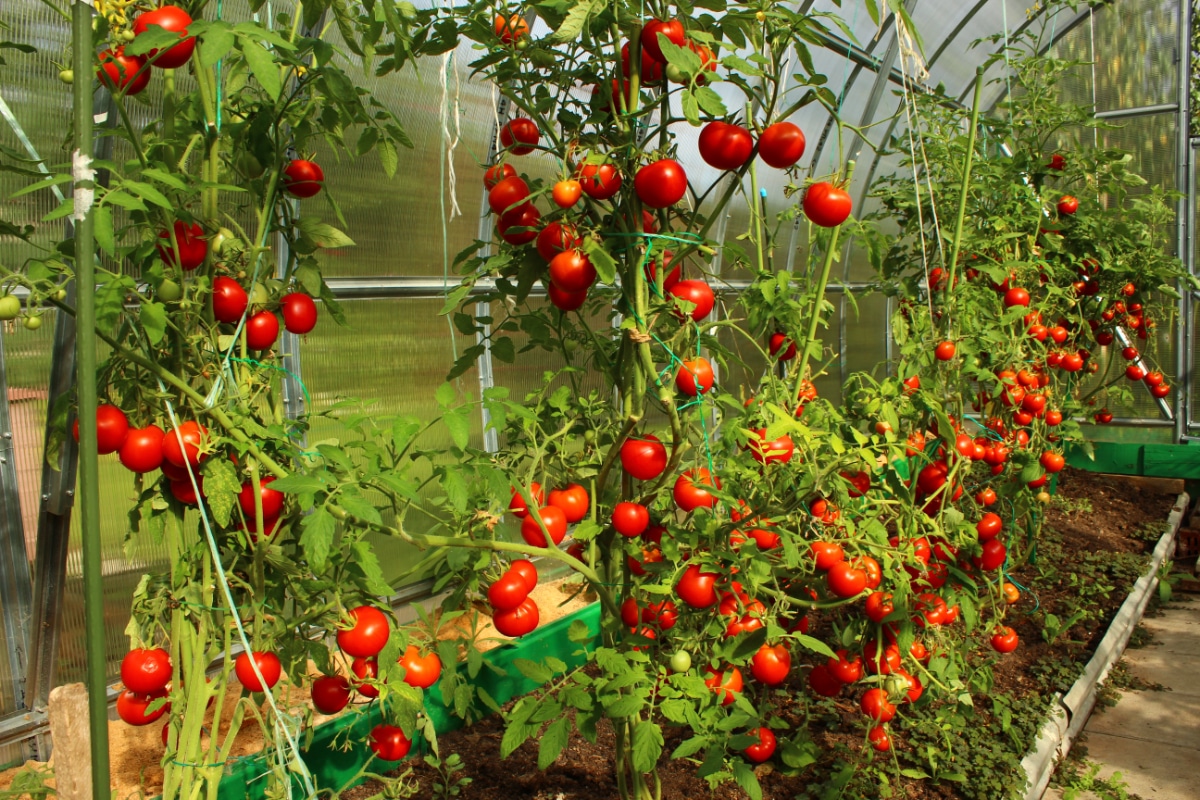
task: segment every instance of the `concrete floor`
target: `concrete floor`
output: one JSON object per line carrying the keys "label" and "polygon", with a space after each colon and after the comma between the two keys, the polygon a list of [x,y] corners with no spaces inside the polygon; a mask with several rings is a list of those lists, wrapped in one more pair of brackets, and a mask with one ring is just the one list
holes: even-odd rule
{"label": "concrete floor", "polygon": [[[1101,765],[1100,776],[1107,777],[1118,771],[1129,792],[1149,800],[1195,800],[1200,797],[1200,599],[1193,595],[1180,595],[1181,601],[1166,608],[1161,616],[1143,619],[1142,625],[1159,643],[1125,652],[1125,660],[1133,674],[1150,683],[1160,683],[1171,691],[1121,691],[1117,706],[1094,712],[1085,727],[1087,759]],[[1052,787],[1045,795],[1046,800],[1059,800],[1061,793]],[[1078,800],[1091,800],[1095,795],[1083,793]]]}

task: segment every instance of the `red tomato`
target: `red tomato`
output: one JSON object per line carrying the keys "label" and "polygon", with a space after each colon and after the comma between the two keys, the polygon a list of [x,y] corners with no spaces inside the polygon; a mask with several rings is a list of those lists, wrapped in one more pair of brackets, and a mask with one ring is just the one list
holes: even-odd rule
{"label": "red tomato", "polygon": [[835,595],[841,598],[848,598],[856,596],[867,588],[868,579],[867,574],[864,570],[853,567],[848,563],[843,561],[835,564],[827,571],[827,582],[830,589]]}
{"label": "red tomato", "polygon": [[860,701],[860,707],[863,713],[877,722],[885,723],[890,721],[895,717],[896,707],[891,703],[885,690],[880,688],[871,688],[866,691]]}
{"label": "red tomato", "polygon": [[[277,490],[270,488],[269,484],[276,479],[272,476],[260,478],[260,490],[261,502],[264,520],[274,519],[279,516],[283,508],[285,497],[283,493]],[[248,518],[256,518],[255,501],[252,482],[246,482],[242,487],[237,497],[239,505],[244,515]]]}
{"label": "red tomato", "polygon": [[597,273],[588,256],[578,249],[571,249],[562,252],[552,258],[549,265],[549,276],[553,285],[565,292],[576,294],[586,292],[596,280]]}
{"label": "red tomato", "polygon": [[836,227],[841,224],[849,217],[852,210],[852,201],[848,192],[827,182],[818,182],[808,188],[803,201],[803,209],[806,215],[814,224],[824,227]]}
{"label": "red tomato", "polygon": [[1145,376],[1145,371],[1139,364],[1130,364],[1126,367],[1125,374],[1127,379],[1133,381],[1141,381]]}
{"label": "red tomato", "polygon": [[267,350],[276,342],[279,332],[279,321],[273,312],[264,310],[251,316],[246,320],[245,327],[247,347],[254,350]]}
{"label": "red tomato", "polygon": [[634,188],[641,202],[652,209],[665,208],[675,204],[686,194],[688,184],[686,174],[682,166],[674,160],[663,159],[639,168],[635,176]]}
{"label": "red tomato", "polygon": [[218,322],[227,323],[237,323],[248,308],[248,294],[236,280],[225,276],[218,276],[213,280],[212,301],[214,317]]}
{"label": "red tomato", "polygon": [[[982,516],[976,526],[977,533],[980,541],[986,541],[994,538],[1002,531],[1003,523],[1000,516],[992,512],[988,512]],[[993,499],[995,494],[993,490]]]}
{"label": "red tomato", "polygon": [[135,693],[145,695],[157,693],[165,689],[172,678],[172,667],[168,652],[161,648],[144,649],[138,647],[128,652],[122,661],[120,669],[121,680],[127,689]]}
{"label": "red tomato", "polygon": [[169,710],[170,702],[166,703],[152,713],[147,710],[149,706],[167,694],[165,689],[155,694],[141,694],[128,690],[122,692],[118,695],[116,706],[119,717],[128,724],[135,726],[142,726],[150,724],[162,717]]}
{"label": "red tomato", "polygon": [[1004,306],[1007,308],[1018,306],[1028,307],[1030,304],[1030,295],[1025,289],[1015,287],[1007,290],[1004,296]]}
{"label": "red tomato", "polygon": [[[162,449],[164,460],[180,468],[189,465],[196,468],[208,455],[204,453],[200,453],[200,449],[207,439],[208,432],[204,427],[193,421],[185,421],[171,432],[163,436],[162,443]],[[183,444],[181,448],[180,439]]]}
{"label": "red tomato", "polygon": [[326,715],[336,714],[346,707],[351,697],[352,691],[349,681],[344,676],[330,676],[326,675],[315,679],[311,687],[311,697],[314,708],[319,712]]}
{"label": "red tomato", "polygon": [[1150,390],[1151,394],[1156,398],[1161,399],[1165,398],[1171,394],[1171,388],[1167,383],[1163,383],[1151,387]]}
{"label": "red tomato", "polygon": [[537,237],[536,249],[543,259],[549,262],[553,260],[558,254],[580,245],[581,241],[577,235],[575,227],[569,223],[564,223],[557,221],[552,221],[541,230]]}
{"label": "red tomato", "polygon": [[754,142],[750,133],[746,128],[716,120],[705,125],[700,134],[698,145],[701,157],[709,165],[722,170],[736,170],[744,166],[753,150]]}
{"label": "red tomato", "polygon": [[540,133],[536,124],[530,119],[517,117],[507,123],[502,129],[500,135],[500,142],[502,147],[508,149],[515,155],[526,155],[534,150],[540,138]]}
{"label": "red tomato", "polygon": [[1163,383],[1165,379],[1165,377],[1161,371],[1151,371],[1146,374],[1143,381],[1151,388],[1155,387]]}
{"label": "red tomato", "polygon": [[521,534],[524,540],[533,547],[549,547],[540,524],[544,524],[546,529],[555,545],[559,544],[565,538],[568,522],[562,509],[552,505],[547,505],[535,512],[529,513],[522,522],[521,529]]}
{"label": "red tomato", "polygon": [[793,123],[784,121],[776,123],[766,128],[762,133],[759,140],[759,155],[765,163],[775,168],[786,169],[796,164],[803,155],[806,145],[805,137],[801,129]]}
{"label": "red tomato", "polygon": [[[526,503],[523,497],[514,489],[512,493],[512,498],[508,507],[509,511],[516,517],[523,519],[528,515],[528,511]],[[529,488],[529,492],[535,503],[540,506],[543,502],[543,492],[540,483],[536,482],[532,482]]]}
{"label": "red tomato", "polygon": [[[203,263],[208,253],[208,244],[202,227],[196,223],[188,224],[177,219],[173,224],[173,232],[179,255],[178,265],[185,271],[192,271]],[[169,265],[176,266],[175,247],[171,244],[171,232],[163,231],[159,233],[160,242],[156,246],[161,259]]]}
{"label": "red tomato", "polygon": [[1056,153],[1051,156],[1046,168],[1050,170],[1061,171],[1065,169],[1066,163],[1065,157],[1060,154]]}
{"label": "red tomato", "polygon": [[316,305],[312,298],[306,294],[298,292],[286,294],[281,300],[281,309],[285,329],[291,333],[301,335],[310,332],[315,326],[317,319],[317,310]]}
{"label": "red tomato", "polygon": [[662,52],[661,43],[658,37],[661,33],[670,42],[681,47],[685,45],[685,36],[682,22],[677,19],[666,21],[654,19],[644,25],[641,36],[641,46],[656,60],[665,63],[667,60]]}
{"label": "red tomato", "polygon": [[938,344],[935,349],[935,356],[938,360],[947,361],[951,360],[954,356],[956,352],[956,346],[953,342],[945,341]]}
{"label": "red tomato", "polygon": [[[663,79],[664,63],[647,52],[644,46],[642,46],[639,67],[640,82],[644,85],[651,85],[660,83]],[[630,42],[624,42],[621,52],[622,68],[622,74],[627,80],[632,74],[632,67],[630,63]]]}
{"label": "red tomato", "polygon": [[358,657],[351,662],[351,671],[354,676],[352,684],[358,693],[368,698],[375,698],[379,696],[379,689],[367,682],[377,679],[378,673],[377,660],[373,657],[368,658]]}
{"label": "red tomato", "polygon": [[612,164],[605,163],[603,164],[586,164],[579,170],[579,179],[583,192],[593,199],[598,200],[605,200],[614,196],[620,190],[622,183],[621,175]]}
{"label": "red tomato", "polygon": [[[683,280],[668,289],[667,293],[674,298],[691,303],[694,307],[690,314],[692,320],[700,322],[711,312],[715,304],[715,296],[711,288],[706,282],[699,280]],[[686,319],[685,315],[677,312],[681,319]]]}
{"label": "red tomato", "polygon": [[551,283],[547,288],[548,296],[554,306],[563,312],[567,312],[576,310],[583,306],[587,299],[588,293],[586,290],[581,292],[567,292],[563,290]]}
{"label": "red tomato", "polygon": [[441,676],[442,664],[440,657],[435,653],[431,652],[423,656],[415,645],[409,645],[403,655],[398,662],[406,671],[404,680],[408,685],[418,688],[428,688],[435,684]]}
{"label": "red tomato", "polygon": [[382,611],[374,607],[363,605],[350,610],[351,628],[339,628],[337,635],[337,643],[341,650],[352,657],[369,658],[376,656],[386,644],[390,633],[389,617]]}
{"label": "red tomato", "polygon": [[1007,553],[1006,547],[1000,539],[994,538],[983,542],[982,555],[972,560],[977,567],[985,571],[992,571],[1001,567],[1006,559]]}
{"label": "red tomato", "polygon": [[134,472],[144,474],[159,468],[163,465],[163,455],[164,433],[158,426],[152,424],[143,428],[130,430],[120,450],[119,459],[123,466]]}
{"label": "red tomato", "polygon": [[702,486],[714,486],[719,489],[721,485],[719,478],[714,480],[707,468],[702,467],[686,471],[677,478],[673,490],[673,497],[678,507],[687,513],[701,507],[714,508],[717,498]]}
{"label": "red tomato", "polygon": [[1019,643],[1019,639],[1018,635],[1013,628],[1006,626],[998,626],[991,638],[991,645],[998,652],[1004,654],[1013,652],[1017,647]]}
{"label": "red tomato", "polygon": [[573,207],[578,201],[582,193],[582,186],[578,180],[570,179],[556,182],[552,191],[552,198],[556,205],[564,209]]}
{"label": "red tomato", "polygon": [[891,740],[885,728],[881,726],[874,726],[868,732],[868,740],[876,751],[881,752],[888,752],[891,748]]}
{"label": "red tomato", "polygon": [[758,742],[748,747],[744,751],[747,757],[751,762],[760,763],[767,761],[772,756],[776,749],[777,741],[775,734],[769,729],[765,727],[760,727],[750,734],[758,737]]}
{"label": "red tomato", "polygon": [[757,437],[749,441],[749,448],[754,459],[760,463],[788,463],[794,455],[794,443],[790,436],[783,434],[772,440],[766,440],[766,427],[753,430]]}
{"label": "red tomato", "polygon": [[203,477],[196,476],[196,486],[193,486],[191,479],[171,480],[169,486],[170,493],[180,502],[186,505],[195,506],[199,506],[199,500],[203,496]]}
{"label": "red tomato", "polygon": [[650,517],[648,509],[644,506],[637,503],[624,501],[615,505],[612,515],[612,523],[616,531],[621,535],[627,538],[632,538],[640,535],[649,527]]}
{"label": "red tomato", "polygon": [[519,177],[513,176],[502,179],[489,190],[488,197],[489,207],[493,213],[502,214],[507,210],[514,209],[525,203],[529,197],[530,193],[527,183]]}
{"label": "red tomato", "polygon": [[704,670],[710,677],[705,680],[705,685],[717,693],[723,706],[727,706],[733,703],[736,695],[742,692],[744,684],[742,674],[738,668],[730,666],[720,671],[713,670],[710,666]]}
{"label": "red tomato", "polygon": [[826,668],[830,674],[844,684],[854,683],[861,679],[863,674],[862,656],[856,655],[851,658],[845,649],[839,649],[826,663]]}
{"label": "red tomato", "polygon": [[502,214],[497,222],[497,229],[502,239],[506,242],[513,245],[525,245],[532,241],[536,238],[541,217],[539,211],[533,203],[528,202]]}
{"label": "red tomato", "polygon": [[99,66],[96,73],[97,79],[112,92],[130,96],[138,94],[146,88],[150,81],[150,71],[145,56],[125,55],[123,47],[118,46],[114,49],[105,49],[98,54]]}
{"label": "red tomato", "polygon": [[484,180],[485,189],[492,190],[500,181],[510,177],[514,177],[518,174],[513,166],[507,163],[494,164],[485,171]]}
{"label": "red tomato", "polygon": [[323,171],[320,166],[310,160],[298,159],[290,162],[284,171],[283,180],[283,189],[297,198],[311,198],[320,192],[323,186],[324,176]]}
{"label": "red tomato", "polygon": [[638,480],[648,481],[655,479],[665,470],[667,462],[667,452],[665,447],[656,436],[648,433],[640,437],[630,437],[621,445],[620,456],[623,470]]}
{"label": "red tomato", "polygon": [[132,29],[134,34],[138,35],[148,32],[153,25],[171,32],[178,32],[181,42],[163,51],[152,49],[146,54],[152,66],[165,69],[174,69],[183,66],[191,58],[196,42],[194,37],[185,35],[186,28],[193,22],[192,17],[181,8],[171,5],[165,5],[155,10],[141,13],[133,21]]}
{"label": "red tomato", "polygon": [[385,761],[398,761],[406,757],[411,748],[412,742],[403,732],[401,728],[393,725],[382,724],[374,726],[370,734],[370,747],[377,757]]}
{"label": "red tomato", "polygon": [[1065,465],[1065,459],[1062,454],[1051,451],[1044,451],[1039,460],[1043,468],[1049,473],[1056,473],[1062,470]]}
{"label": "red tomato", "polygon": [[772,645],[763,644],[751,659],[751,674],[755,679],[764,684],[772,686],[781,684],[786,680],[790,670],[791,662],[790,652],[782,644]]}
{"label": "red tomato", "polygon": [[814,557],[816,566],[819,570],[826,571],[844,561],[844,552],[841,546],[834,542],[822,541],[816,541],[809,546]]}
{"label": "red tomato", "polygon": [[535,601],[531,598],[527,598],[522,604],[514,609],[498,613],[493,615],[493,623],[497,631],[506,637],[520,637],[536,629],[540,620],[540,611]]}
{"label": "red tomato", "polygon": [[[96,424],[97,452],[102,455],[115,452],[122,448],[130,431],[127,416],[115,406],[108,404],[98,404],[96,408]],[[73,425],[73,436],[75,441],[79,442],[79,423],[77,418]]]}
{"label": "red tomato", "polygon": [[[282,667],[278,656],[271,652],[255,652],[251,654],[243,652],[236,658],[234,671],[239,681],[251,692],[258,692],[269,691],[280,679],[282,672]],[[255,664],[262,677],[261,681],[253,669]]]}
{"label": "red tomato", "polygon": [[699,565],[692,564],[685,569],[675,587],[676,595],[685,603],[695,609],[706,609],[717,603],[718,597],[714,585],[718,575],[710,572],[703,572]]}
{"label": "red tomato", "polygon": [[530,561],[526,559],[516,559],[511,563],[509,571],[514,572],[522,576],[529,590],[532,591],[538,585],[538,573],[535,565]]}
{"label": "red tomato", "polygon": [[1057,205],[1058,212],[1063,215],[1073,215],[1078,211],[1079,202],[1076,197],[1069,195],[1063,195]]}
{"label": "red tomato", "polygon": [[529,35],[529,26],[525,19],[519,14],[515,14],[508,17],[497,15],[494,21],[494,32],[503,44],[510,44]]}
{"label": "red tomato", "polygon": [[865,612],[868,618],[875,622],[880,623],[894,612],[893,595],[890,593],[874,591],[867,597],[865,605]]}
{"label": "red tomato", "polygon": [[568,523],[577,523],[586,517],[590,499],[587,490],[582,486],[576,483],[572,483],[562,489],[551,490],[549,497],[549,505],[557,507],[562,510]]}
{"label": "red tomato", "polygon": [[769,338],[768,346],[770,355],[779,361],[784,362],[794,360],[796,353],[796,344],[782,332],[775,332]]}
{"label": "red tomato", "polygon": [[698,394],[703,394],[711,390],[714,382],[714,373],[710,363],[706,358],[699,357],[683,361],[675,379],[677,389],[683,394],[694,397]]}
{"label": "red tomato", "polygon": [[642,609],[638,605],[637,601],[632,596],[624,600],[620,609],[622,622],[627,626],[632,627],[636,626],[640,621]]}
{"label": "red tomato", "polygon": [[837,697],[841,692],[844,685],[828,671],[825,664],[819,664],[810,671],[808,678],[808,683],[813,692],[820,696],[827,697]]}

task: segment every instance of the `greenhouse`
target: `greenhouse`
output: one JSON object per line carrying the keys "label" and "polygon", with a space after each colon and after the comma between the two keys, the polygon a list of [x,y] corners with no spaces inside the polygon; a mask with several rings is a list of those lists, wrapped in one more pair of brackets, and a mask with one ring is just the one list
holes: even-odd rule
{"label": "greenhouse", "polygon": [[695,0],[540,0],[528,3],[361,0],[6,0],[0,3],[0,567],[0,798],[463,798],[470,800],[1193,798],[1200,743],[1200,519],[1194,506],[1200,462],[1196,166],[1200,143],[1200,0]]}

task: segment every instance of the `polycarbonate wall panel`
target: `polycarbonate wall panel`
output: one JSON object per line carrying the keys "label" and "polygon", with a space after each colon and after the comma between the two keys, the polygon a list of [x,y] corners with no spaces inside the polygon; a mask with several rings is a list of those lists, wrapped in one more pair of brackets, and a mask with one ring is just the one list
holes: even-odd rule
{"label": "polycarbonate wall panel", "polygon": [[1179,71],[1178,34],[1179,6],[1177,0],[1141,0],[1137,2],[1120,2],[1109,4],[1093,14],[1096,60],[1095,67],[1097,112],[1175,102]]}

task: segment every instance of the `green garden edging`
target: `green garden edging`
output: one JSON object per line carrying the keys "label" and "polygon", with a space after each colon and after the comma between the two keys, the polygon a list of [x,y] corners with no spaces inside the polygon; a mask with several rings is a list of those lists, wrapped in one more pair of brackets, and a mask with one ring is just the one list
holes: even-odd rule
{"label": "green garden edging", "polygon": [[1068,462],[1071,466],[1095,472],[1193,480],[1200,479],[1200,447],[1188,445],[1153,444],[1130,444],[1095,442],[1093,459],[1078,447],[1069,448],[1066,454]]}
{"label": "green garden edging", "polygon": [[[521,639],[484,653],[484,660],[497,669],[483,668],[473,682],[501,705],[542,685],[524,676],[514,665],[516,658],[539,662],[547,656],[552,656],[566,663],[570,669],[584,662],[581,646],[571,641],[566,631],[576,620],[586,624],[594,642],[598,640],[600,624],[600,604],[592,604],[535,630]],[[334,745],[348,731],[352,740],[364,741],[373,727],[381,721],[378,706],[374,705],[368,713],[337,718],[319,725],[314,732],[312,743],[301,753],[319,789],[344,789],[368,760],[375,758],[364,745],[343,750]],[[260,754],[236,762],[222,779],[219,791],[220,800],[261,800],[266,797],[266,775],[270,769]],[[462,727],[462,720],[453,715],[441,699],[441,693],[435,688],[425,694],[425,710],[438,733],[442,734]],[[376,770],[383,773],[395,767],[389,762],[377,762]]]}

